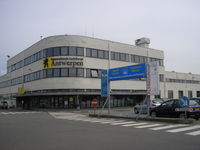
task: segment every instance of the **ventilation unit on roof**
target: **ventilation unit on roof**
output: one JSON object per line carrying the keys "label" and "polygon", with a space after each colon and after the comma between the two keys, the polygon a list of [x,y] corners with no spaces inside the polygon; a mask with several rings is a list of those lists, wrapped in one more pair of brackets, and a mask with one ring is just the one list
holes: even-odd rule
{"label": "ventilation unit on roof", "polygon": [[148,48],[150,43],[150,39],[148,38],[142,37],[144,38],[142,38],[135,40],[135,44],[136,46]]}

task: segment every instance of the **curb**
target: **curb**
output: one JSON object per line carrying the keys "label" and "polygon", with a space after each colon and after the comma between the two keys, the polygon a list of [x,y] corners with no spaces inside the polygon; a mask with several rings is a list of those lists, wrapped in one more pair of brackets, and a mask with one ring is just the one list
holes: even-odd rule
{"label": "curb", "polygon": [[124,116],[110,115],[105,115],[101,114],[103,115],[93,114],[89,114],[89,117],[107,118],[111,118],[126,119],[130,119],[139,120],[152,121],[167,122],[174,123],[189,124],[195,124],[196,122],[196,120],[194,119],[192,119],[188,118],[190,119],[175,118],[160,118],[162,117],[151,118],[153,117],[145,118],[129,117]]}

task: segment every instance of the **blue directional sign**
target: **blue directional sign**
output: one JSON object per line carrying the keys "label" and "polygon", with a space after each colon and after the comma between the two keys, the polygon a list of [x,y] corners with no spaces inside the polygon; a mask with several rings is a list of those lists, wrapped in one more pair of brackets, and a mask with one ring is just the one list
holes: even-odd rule
{"label": "blue directional sign", "polygon": [[146,68],[146,64],[137,64],[139,65],[135,65],[123,67],[117,68],[109,69],[109,74],[108,72],[109,77],[109,81],[119,80],[128,79],[140,78],[144,78],[147,77]]}
{"label": "blue directional sign", "polygon": [[108,73],[107,72],[109,71],[105,70],[102,70],[101,75],[101,96],[103,97],[107,97],[109,93],[108,92]]}

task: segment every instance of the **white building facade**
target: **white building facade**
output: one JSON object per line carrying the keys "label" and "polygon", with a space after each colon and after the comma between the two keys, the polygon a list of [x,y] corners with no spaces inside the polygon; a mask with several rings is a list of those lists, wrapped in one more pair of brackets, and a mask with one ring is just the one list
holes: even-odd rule
{"label": "white building facade", "polygon": [[[17,107],[38,108],[38,107],[47,108],[74,108],[78,106],[82,108],[87,108],[91,107],[91,100],[96,97],[99,101],[99,106],[102,106],[105,100],[100,94],[101,88],[101,78],[100,80],[101,71],[106,69],[132,65],[154,61],[159,61],[160,93],[157,97],[168,98],[178,98],[184,95],[191,97],[200,97],[200,75],[198,75],[183,73],[169,72],[165,71],[164,63],[164,51],[153,49],[148,47],[150,41],[144,38],[136,41],[136,46],[122,43],[75,35],[59,35],[45,38],[13,57],[7,61],[7,74],[0,77],[0,95],[3,99],[14,97],[17,99]],[[131,80],[126,80],[111,82],[111,107],[118,107],[131,106],[145,98],[146,92],[146,79],[133,79]]]}

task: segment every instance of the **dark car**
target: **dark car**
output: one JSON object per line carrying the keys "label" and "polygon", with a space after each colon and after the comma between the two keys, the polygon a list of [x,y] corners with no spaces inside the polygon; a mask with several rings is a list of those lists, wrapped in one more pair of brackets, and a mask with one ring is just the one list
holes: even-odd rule
{"label": "dark car", "polygon": [[200,97],[195,97],[197,98],[191,98],[191,100],[195,100],[200,106]]}
{"label": "dark car", "polygon": [[[153,117],[170,117],[189,118],[193,118],[197,119],[200,118],[200,105],[194,100],[189,100],[189,105],[184,107],[183,108],[179,102],[179,99],[172,99],[167,101],[166,101],[161,104],[160,106],[153,108],[150,109],[150,115]],[[186,117],[185,115],[186,113]]]}

